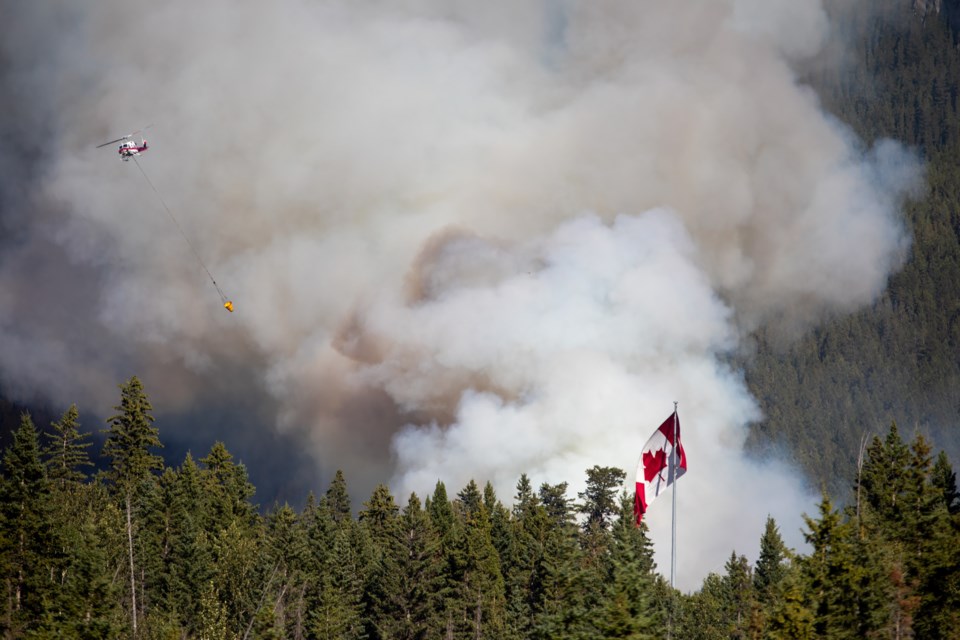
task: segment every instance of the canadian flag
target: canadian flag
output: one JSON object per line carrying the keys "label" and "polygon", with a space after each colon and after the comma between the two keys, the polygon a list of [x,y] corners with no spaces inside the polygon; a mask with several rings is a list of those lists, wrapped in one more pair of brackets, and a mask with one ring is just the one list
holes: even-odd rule
{"label": "canadian flag", "polygon": [[[677,479],[685,473],[687,468],[687,461],[680,437],[680,427],[677,412],[666,419],[648,440],[639,459],[636,474],[635,515],[638,526],[650,503]],[[674,461],[674,437],[676,433],[676,455]]]}

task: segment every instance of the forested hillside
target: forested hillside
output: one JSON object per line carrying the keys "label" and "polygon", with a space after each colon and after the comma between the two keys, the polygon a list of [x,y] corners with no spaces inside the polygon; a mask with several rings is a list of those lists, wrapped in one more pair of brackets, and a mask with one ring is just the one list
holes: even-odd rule
{"label": "forested hillside", "polygon": [[[25,413],[3,458],[0,480],[0,576],[4,593],[0,630],[5,638],[108,638],[225,640],[243,638],[337,639],[562,639],[663,638],[669,629],[678,638],[956,638],[960,632],[960,510],[955,474],[945,454],[934,455],[922,436],[905,443],[895,428],[870,444],[858,479],[857,502],[841,514],[827,497],[805,523],[810,553],[797,555],[785,547],[775,521],[768,519],[755,563],[732,550],[723,575],[709,574],[698,593],[684,595],[673,591],[656,571],[646,525],[634,526],[632,495],[622,493],[625,471],[597,465],[586,471],[585,491],[572,498],[565,483],[535,487],[526,474],[518,478],[511,508],[506,508],[488,483],[483,489],[473,480],[452,494],[440,480],[430,496],[396,498],[381,484],[357,509],[341,471],[319,499],[311,495],[299,513],[284,503],[262,513],[250,500],[254,492],[245,470],[220,442],[198,461],[189,454],[176,469],[165,465],[158,454],[163,445],[149,399],[137,377],[121,385],[121,396],[100,452],[90,451],[90,433],[81,429],[80,411],[71,406],[58,421],[39,429]],[[105,471],[91,476],[92,456],[106,460]]]}
{"label": "forested hillside", "polygon": [[[908,260],[877,304],[852,316],[836,318],[787,347],[761,335],[760,355],[746,365],[748,382],[766,417],[751,434],[751,444],[759,451],[780,443],[807,471],[815,482],[827,486],[840,500],[850,498],[850,481],[863,437],[884,433],[894,421],[906,434],[922,433],[955,457],[960,450],[960,113],[960,54],[947,20],[956,13],[957,2],[945,2],[942,13],[919,15],[907,1],[887,0],[875,3],[839,3],[832,16],[840,40],[847,46],[842,61],[814,65],[806,79],[817,91],[826,109],[848,124],[868,146],[885,137],[901,141],[924,156],[928,190],[906,208],[906,221],[912,240]],[[858,238],[850,237],[850,251],[856,251]]]}

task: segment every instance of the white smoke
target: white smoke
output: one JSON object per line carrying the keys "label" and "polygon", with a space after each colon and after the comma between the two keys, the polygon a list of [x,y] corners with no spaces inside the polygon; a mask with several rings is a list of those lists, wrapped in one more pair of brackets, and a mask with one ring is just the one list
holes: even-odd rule
{"label": "white smoke", "polygon": [[[748,332],[769,322],[807,328],[825,314],[851,311],[874,299],[903,258],[907,240],[897,214],[900,198],[916,177],[916,166],[891,142],[868,152],[820,111],[815,94],[798,84],[789,64],[818,53],[828,26],[819,1],[545,1],[538,5],[430,0],[300,2],[114,0],[59,10],[70,17],[71,47],[50,55],[42,95],[58,105],[59,151],[35,203],[47,222],[31,227],[33,236],[61,246],[70,263],[95,272],[96,303],[78,317],[43,319],[52,330],[77,326],[97,344],[96,355],[52,349],[46,336],[27,328],[35,316],[4,296],[0,304],[17,322],[4,325],[3,382],[56,389],[56,397],[92,393],[75,373],[95,365],[98,377],[120,381],[135,361],[158,406],[203,407],[205,381],[255,377],[280,409],[275,428],[300,436],[321,467],[343,469],[363,489],[390,478],[396,493],[429,492],[440,478],[455,492],[470,478],[491,482],[505,500],[524,471],[536,482],[570,482],[572,496],[593,464],[633,468],[642,443],[678,402],[691,469],[680,485],[680,587],[695,588],[707,571],[720,570],[731,550],[754,551],[769,512],[793,545],[811,499],[789,469],[748,460],[741,449],[749,423],[760,416],[739,374],[723,364]],[[150,151],[139,161],[238,311],[227,315],[193,255],[134,166],[93,145],[149,123]],[[662,568],[669,544],[665,499],[648,515]],[[52,358],[64,378],[46,386]],[[28,350],[50,355],[24,365]]]}

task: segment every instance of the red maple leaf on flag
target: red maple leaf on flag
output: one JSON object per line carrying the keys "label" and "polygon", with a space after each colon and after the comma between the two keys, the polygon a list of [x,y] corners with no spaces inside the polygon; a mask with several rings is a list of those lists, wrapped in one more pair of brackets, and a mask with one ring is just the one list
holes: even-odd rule
{"label": "red maple leaf on flag", "polygon": [[655,452],[644,452],[642,456],[644,468],[644,473],[645,481],[649,482],[663,470],[668,466],[666,453],[663,449],[659,449]]}

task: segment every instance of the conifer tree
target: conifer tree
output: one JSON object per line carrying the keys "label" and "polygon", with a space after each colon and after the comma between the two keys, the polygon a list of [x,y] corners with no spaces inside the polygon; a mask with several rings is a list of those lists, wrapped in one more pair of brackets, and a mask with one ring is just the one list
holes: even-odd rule
{"label": "conifer tree", "polygon": [[0,559],[7,595],[4,619],[0,622],[8,634],[15,637],[36,628],[39,622],[58,598],[56,584],[51,579],[62,563],[58,533],[54,527],[50,487],[40,455],[37,431],[29,414],[21,415],[20,425],[3,457],[3,476],[0,488]]}
{"label": "conifer tree", "polygon": [[806,592],[811,602],[810,608],[814,614],[814,629],[818,636],[842,639],[868,637],[882,629],[889,616],[889,593],[882,559],[866,540],[857,535],[855,527],[842,519],[841,514],[834,510],[829,498],[824,495],[819,506],[819,519],[803,516],[810,531],[804,534],[812,549],[811,555],[802,559],[800,564]]}
{"label": "conifer tree", "polygon": [[885,440],[875,437],[867,450],[867,457],[860,475],[861,500],[870,510],[873,517],[869,520],[872,525],[879,528],[887,537],[895,536],[897,532],[904,523],[904,509],[909,507],[904,505],[904,494],[907,489],[908,479],[906,474],[910,458],[909,450],[900,437],[896,423],[892,423]]}
{"label": "conifer tree", "polygon": [[483,493],[483,503],[490,520],[491,530],[491,540],[498,554],[502,572],[506,573],[506,564],[510,561],[512,546],[512,532],[510,522],[510,512],[498,499],[491,483],[487,481]]}
{"label": "conifer tree", "polygon": [[60,420],[52,423],[52,432],[46,433],[47,444],[44,450],[48,475],[52,483],[62,490],[68,485],[85,482],[87,475],[83,468],[94,466],[85,450],[93,444],[85,441],[91,434],[79,432],[79,413],[75,404],[69,407]]}
{"label": "conifer tree", "polygon": [[583,556],[578,541],[579,533],[566,492],[567,483],[552,485],[543,483],[538,492],[549,524],[543,544],[543,552],[539,560],[535,582],[541,595],[535,605],[533,621],[529,637],[539,640],[567,637],[577,637],[590,631],[589,611],[586,601],[586,582],[583,566]]}
{"label": "conifer tree", "polygon": [[579,512],[586,516],[583,526],[585,530],[596,528],[606,530],[615,516],[620,513],[620,505],[618,499],[618,493],[627,474],[619,468],[595,466],[587,470],[586,489],[578,494],[578,498],[582,501],[578,508]]}
{"label": "conifer tree", "polygon": [[501,638],[504,630],[505,616],[505,603],[504,586],[497,552],[492,543],[490,521],[480,491],[472,479],[458,495],[458,529],[461,533],[456,539],[452,556],[453,574],[457,586],[453,603],[456,613],[455,626],[465,634],[477,638]]}
{"label": "conifer tree", "polygon": [[307,534],[313,551],[311,562],[317,567],[319,578],[313,586],[309,599],[312,607],[308,617],[311,633],[322,639],[344,638],[349,639],[367,638],[367,631],[364,610],[364,589],[368,579],[371,552],[367,532],[354,521],[344,473],[338,469],[321,501]]}
{"label": "conifer tree", "polygon": [[153,426],[154,418],[151,414],[152,407],[139,379],[135,376],[120,386],[121,394],[121,404],[115,407],[119,413],[108,419],[109,428],[105,430],[106,438],[101,455],[110,459],[110,467],[109,476],[120,495],[133,494],[139,487],[140,483],[154,471],[163,468],[162,458],[150,450],[156,448],[162,448],[158,429]]}
{"label": "conifer tree", "polygon": [[913,506],[910,526],[904,533],[903,540],[907,550],[903,557],[909,589],[904,589],[906,601],[914,607],[901,607],[906,615],[911,615],[912,626],[919,637],[944,638],[960,634],[960,619],[956,606],[960,601],[960,593],[950,590],[948,585],[960,585],[960,566],[956,563],[960,555],[956,552],[957,532],[955,517],[950,512],[951,501],[950,492],[956,493],[948,461],[942,454],[936,464],[932,464],[931,449],[923,436],[919,433],[911,443],[911,460],[908,473],[912,490],[907,494]]}
{"label": "conifer tree", "polygon": [[213,535],[218,531],[224,529],[237,519],[243,526],[254,527],[258,518],[255,507],[250,501],[255,494],[255,488],[249,481],[245,465],[234,462],[233,457],[222,442],[216,441],[207,456],[199,460],[204,467],[202,475],[202,483],[210,511],[207,525],[209,534]]}
{"label": "conifer tree", "polygon": [[121,386],[121,403],[115,408],[119,413],[108,419],[109,428],[102,452],[103,456],[110,459],[109,476],[124,505],[129,558],[130,608],[131,623],[133,634],[137,636],[137,592],[136,577],[137,573],[134,554],[134,521],[133,514],[135,497],[143,482],[150,478],[153,471],[162,468],[162,458],[150,451],[154,448],[162,448],[158,430],[152,426],[154,419],[150,413],[152,409],[139,378],[135,376]]}
{"label": "conifer tree", "polygon": [[502,561],[505,584],[507,627],[504,638],[517,639],[529,637],[534,620],[534,612],[539,608],[543,594],[540,580],[541,574],[539,570],[543,554],[543,544],[550,526],[545,508],[540,503],[526,474],[522,474],[519,480],[510,519],[511,541],[508,558]]}
{"label": "conifer tree", "polygon": [[[176,494],[177,472],[171,468],[166,468],[155,483],[148,488],[142,488],[138,495],[139,507],[137,511],[139,515],[134,549],[139,577],[149,576],[150,607],[178,616],[186,613],[179,608],[184,597],[189,600],[183,580],[184,562],[186,558],[182,557],[184,529],[188,528],[193,532],[192,517],[186,513]],[[147,586],[142,578],[137,584],[142,607]]]}
{"label": "conifer tree", "polygon": [[229,640],[225,608],[220,600],[219,595],[212,580],[208,580],[204,586],[199,599],[199,617],[198,640]]}
{"label": "conifer tree", "polygon": [[453,533],[454,525],[454,518],[452,508],[447,496],[446,488],[442,481],[438,481],[435,486],[434,492],[427,506],[427,511],[433,526],[440,537],[442,545],[446,548],[450,543],[450,537]]}
{"label": "conifer tree", "polygon": [[787,573],[788,552],[784,544],[774,519],[768,515],[764,531],[760,541],[760,552],[753,575],[754,579],[754,586],[758,600],[763,606],[769,608],[776,605],[781,584]]}
{"label": "conifer tree", "polygon": [[603,595],[613,568],[610,565],[610,548],[613,543],[610,528],[613,518],[621,511],[617,493],[622,487],[626,473],[619,468],[594,466],[586,471],[587,478],[585,490],[577,494],[582,502],[577,505],[577,511],[584,516],[581,528],[580,544],[585,564],[581,578],[584,582],[584,605],[588,611],[595,612],[605,606]]}
{"label": "conifer tree", "polygon": [[679,637],[689,640],[728,640],[730,631],[728,613],[725,608],[728,596],[727,587],[724,582],[724,578],[716,573],[710,573],[704,580],[700,590],[686,598],[679,617]]}
{"label": "conifer tree", "polygon": [[532,488],[532,485],[526,473],[523,473],[518,480],[516,487],[517,491],[514,498],[513,516],[520,520],[531,508],[535,508],[538,503],[537,497]]}
{"label": "conifer tree", "polygon": [[443,626],[443,620],[439,617],[442,582],[443,560],[441,556],[439,539],[415,493],[410,496],[399,522],[400,543],[396,569],[400,578],[395,602],[398,613],[398,623],[393,636],[398,640],[424,640],[431,637],[437,637]]}
{"label": "conifer tree", "polygon": [[92,510],[83,522],[71,554],[71,564],[63,582],[64,597],[59,601],[65,624],[61,628],[62,637],[95,640],[112,640],[120,635],[121,624],[123,620],[118,598],[119,594],[111,569],[112,563],[105,548],[104,541],[110,538],[110,530],[116,531],[114,521],[122,521],[121,515],[112,504],[105,504],[103,508],[106,513],[99,513]]}
{"label": "conifer tree", "polygon": [[635,526],[633,511],[634,501],[632,495],[622,494],[620,501],[619,517],[613,525],[610,558],[611,571],[604,585],[604,594],[596,620],[596,627],[603,638],[627,638],[634,640],[654,638],[655,623],[660,619],[653,600],[655,577],[652,545],[646,535],[646,528]]}
{"label": "conifer tree", "polygon": [[325,495],[325,504],[334,522],[339,524],[352,518],[352,513],[350,499],[348,494],[346,481],[342,470],[338,469]]}
{"label": "conifer tree", "polygon": [[782,599],[776,603],[768,618],[766,629],[767,636],[772,640],[813,640],[817,638],[814,628],[814,614],[807,606],[802,588],[792,573],[784,581]]}
{"label": "conifer tree", "polygon": [[949,514],[953,515],[960,512],[960,492],[958,492],[956,476],[945,452],[941,450],[938,455],[932,471],[932,484],[942,492],[943,500]]}
{"label": "conifer tree", "polygon": [[276,569],[276,585],[267,602],[273,613],[273,623],[282,637],[303,637],[306,630],[308,613],[305,606],[306,576],[305,569],[308,564],[307,532],[293,509],[289,505],[285,504],[272,512],[268,517],[268,560]]}
{"label": "conifer tree", "polygon": [[319,604],[310,614],[310,628],[314,636],[320,640],[363,640],[368,637],[364,617],[363,594],[367,578],[369,550],[363,530],[349,519],[339,521],[336,526],[332,547],[321,573]]}
{"label": "conifer tree", "polygon": [[568,482],[564,482],[554,485],[542,483],[538,491],[538,495],[540,502],[546,510],[548,517],[553,525],[559,527],[563,527],[574,522],[574,514],[571,506],[571,502],[566,494],[568,486]]}
{"label": "conifer tree", "polygon": [[211,524],[210,494],[204,484],[201,470],[188,451],[182,464],[176,471],[167,468],[161,476],[156,490],[149,493],[153,501],[146,504],[145,522],[147,531],[152,533],[141,544],[147,576],[154,575],[156,599],[162,602],[168,611],[175,614],[182,625],[191,631],[200,632],[200,605],[206,586],[215,576],[212,542],[215,533]]}
{"label": "conifer tree", "polygon": [[359,515],[359,522],[366,532],[370,545],[371,553],[368,577],[364,591],[367,612],[368,633],[371,638],[391,638],[395,636],[401,616],[397,597],[400,591],[401,578],[398,563],[401,554],[398,515],[399,511],[388,488],[381,483],[376,488]]}
{"label": "conifer tree", "polygon": [[375,489],[368,502],[363,503],[365,508],[359,513],[359,522],[364,526],[374,543],[379,539],[385,537],[396,523],[400,508],[395,503],[392,495],[386,485],[380,484]]}
{"label": "conifer tree", "polygon": [[[65,621],[70,619],[69,611],[79,611],[83,604],[64,601],[76,597],[84,598],[84,594],[95,592],[102,587],[96,583],[103,575],[90,562],[90,556],[103,557],[95,550],[90,548],[88,520],[95,491],[86,482],[88,476],[85,468],[93,465],[86,450],[93,443],[85,442],[91,434],[79,432],[79,415],[76,405],[71,405],[59,421],[51,422],[51,430],[44,434],[46,443],[42,452],[48,477],[50,481],[52,512],[61,547],[59,552],[64,560],[55,578],[63,595],[57,605]],[[72,621],[58,632],[69,635],[65,629],[82,628],[93,634],[103,620],[77,625]],[[77,584],[77,579],[94,582],[92,584]],[[70,595],[73,590],[81,592]],[[83,572],[83,579],[77,575]]]}
{"label": "conifer tree", "polygon": [[723,608],[729,638],[744,639],[758,636],[757,621],[757,605],[755,593],[753,587],[753,577],[751,568],[745,556],[733,552],[725,565],[725,574],[723,578]]}
{"label": "conifer tree", "polygon": [[264,558],[268,555],[265,551],[265,535],[260,524],[254,529],[234,519],[227,527],[216,534],[211,542],[212,562],[215,572],[213,579],[225,610],[228,630],[233,636],[242,637],[250,626],[268,592],[270,585],[275,578],[274,572],[275,564],[264,568]]}
{"label": "conifer tree", "polygon": [[456,596],[460,584],[458,552],[461,532],[455,519],[452,506],[448,498],[445,484],[439,479],[426,506],[431,525],[437,533],[443,565],[439,616],[442,620],[444,637],[454,634],[458,604]]}

